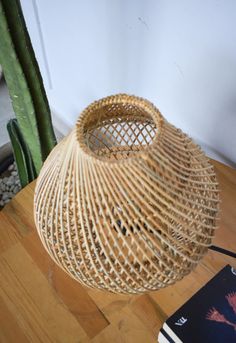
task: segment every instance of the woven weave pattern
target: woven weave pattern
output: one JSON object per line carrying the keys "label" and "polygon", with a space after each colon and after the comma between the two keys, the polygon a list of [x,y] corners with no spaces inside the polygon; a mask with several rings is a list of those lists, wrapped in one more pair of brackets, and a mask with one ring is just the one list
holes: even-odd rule
{"label": "woven weave pattern", "polygon": [[85,109],[71,133],[55,147],[45,162],[37,182],[35,194],[35,220],[38,232],[45,247],[55,262],[74,278],[85,285],[118,293],[143,293],[159,289],[175,282],[185,276],[194,268],[205,253],[213,238],[217,223],[219,196],[218,185],[213,168],[199,147],[195,145],[189,137],[167,122],[153,105],[146,100],[122,94],[109,97],[95,102]]}

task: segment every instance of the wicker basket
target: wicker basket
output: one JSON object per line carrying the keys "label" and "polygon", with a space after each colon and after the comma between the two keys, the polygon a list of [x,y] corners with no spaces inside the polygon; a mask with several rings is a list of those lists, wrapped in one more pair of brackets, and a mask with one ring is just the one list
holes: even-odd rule
{"label": "wicker basket", "polygon": [[122,94],[108,97],[93,103],[83,112],[71,133],[55,147],[47,159],[38,178],[35,194],[35,220],[38,232],[46,249],[56,263],[75,279],[87,286],[119,293],[142,293],[156,290],[171,284],[182,278],[192,270],[207,251],[216,230],[219,198],[218,185],[213,168],[199,147],[195,145],[189,137],[167,122],[151,103],[141,98]]}

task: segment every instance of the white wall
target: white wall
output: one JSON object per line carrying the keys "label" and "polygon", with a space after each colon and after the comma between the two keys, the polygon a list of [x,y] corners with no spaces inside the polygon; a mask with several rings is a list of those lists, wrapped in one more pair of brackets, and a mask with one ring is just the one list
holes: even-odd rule
{"label": "white wall", "polygon": [[83,108],[96,99],[112,94],[124,92],[145,97],[154,103],[168,120],[186,132],[202,145],[209,155],[232,165],[236,162],[236,0],[230,0],[83,0],[21,0],[28,27],[43,76],[50,104],[55,114],[56,122],[61,122],[64,129],[72,127]]}

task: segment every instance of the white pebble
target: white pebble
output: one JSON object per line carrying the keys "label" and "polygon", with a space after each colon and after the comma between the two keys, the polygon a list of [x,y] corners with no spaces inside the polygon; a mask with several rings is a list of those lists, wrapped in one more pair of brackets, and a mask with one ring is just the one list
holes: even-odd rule
{"label": "white pebble", "polygon": [[8,180],[7,176],[6,178],[5,176],[2,180],[4,184],[6,184]]}
{"label": "white pebble", "polygon": [[12,164],[8,167],[8,171],[12,171],[14,169],[14,165]]}
{"label": "white pebble", "polygon": [[15,178],[12,174],[9,178],[10,181],[13,182],[14,182]]}
{"label": "white pebble", "polygon": [[13,193],[15,194],[19,191],[19,187],[17,186],[16,185],[13,189]]}
{"label": "white pebble", "polygon": [[8,203],[12,198],[12,197],[20,191],[21,187],[20,181],[17,169],[16,163],[15,162],[8,167],[8,171],[10,171],[10,175],[11,176],[7,177],[0,178],[0,207],[4,207],[4,205]]}
{"label": "white pebble", "polygon": [[9,190],[10,185],[6,185],[6,192],[10,191]]}
{"label": "white pebble", "polygon": [[0,189],[3,193],[6,189],[6,186],[3,182],[0,186]]}
{"label": "white pebble", "polygon": [[2,199],[3,201],[7,200],[9,197],[8,193],[9,194],[10,193],[6,192],[4,194],[3,192]]}

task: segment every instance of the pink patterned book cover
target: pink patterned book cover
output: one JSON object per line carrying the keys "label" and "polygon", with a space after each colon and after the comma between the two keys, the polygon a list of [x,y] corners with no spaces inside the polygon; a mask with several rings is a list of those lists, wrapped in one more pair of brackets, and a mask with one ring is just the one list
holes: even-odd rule
{"label": "pink patterned book cover", "polygon": [[167,320],[163,326],[162,333],[166,335],[167,342],[200,343],[236,343],[236,269],[235,269],[229,265],[227,265],[214,277]]}

